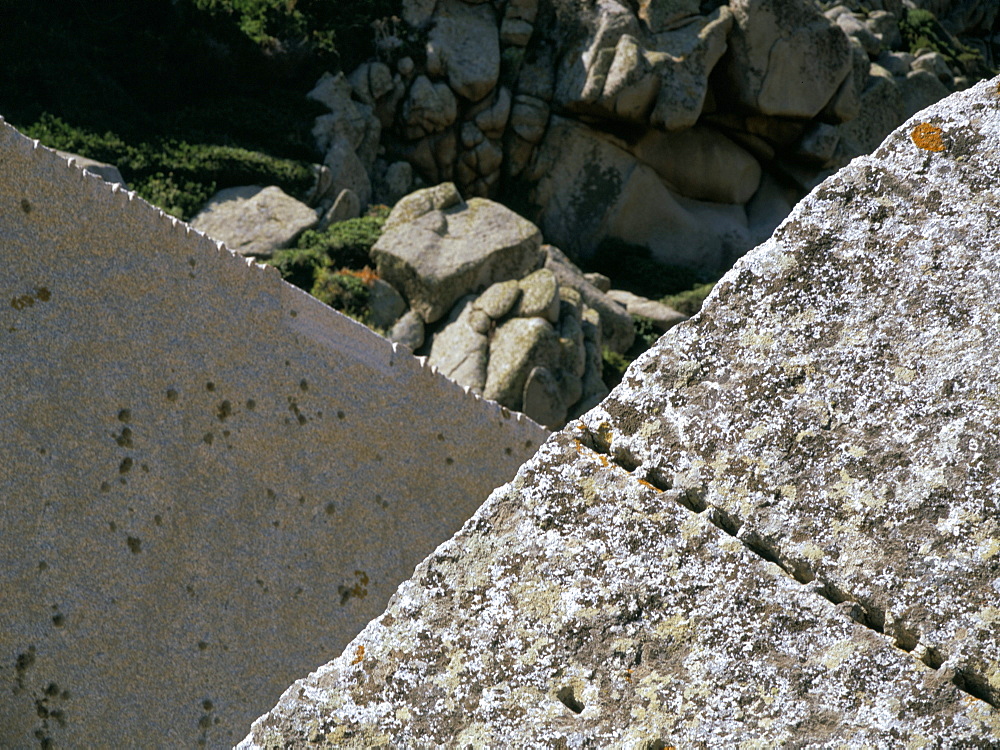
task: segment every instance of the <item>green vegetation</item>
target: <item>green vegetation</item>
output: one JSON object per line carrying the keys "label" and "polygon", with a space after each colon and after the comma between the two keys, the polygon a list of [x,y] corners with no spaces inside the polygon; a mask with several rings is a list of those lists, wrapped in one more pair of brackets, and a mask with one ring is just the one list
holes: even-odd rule
{"label": "green vegetation", "polygon": [[957,67],[975,80],[991,77],[997,72],[989,69],[979,51],[965,45],[945,29],[929,10],[909,8],[899,22],[900,33],[911,54],[915,54],[922,49],[938,52],[952,65]]}
{"label": "green vegetation", "polygon": [[323,267],[318,273],[315,284],[309,293],[324,303],[362,322],[367,323],[370,294],[370,285],[362,274],[339,271]]}
{"label": "green vegetation", "polygon": [[665,264],[655,259],[648,247],[631,244],[617,239],[607,238],[599,244],[592,258],[583,270],[600,272],[614,279],[615,287],[652,299],[658,299],[666,295],[682,292],[711,279],[704,278],[691,269]]}
{"label": "green vegetation", "polygon": [[350,69],[373,54],[373,19],[399,12],[400,0],[363,0],[346,4],[319,0],[113,0],[47,0],[43,3],[3,3],[3,21],[0,25],[0,115],[44,144],[117,165],[128,183],[143,197],[178,217],[189,218],[215,190],[241,184],[274,184],[302,199],[313,183],[309,165],[319,160],[310,132],[313,119],[323,109],[303,97],[325,70]]}
{"label": "green vegetation", "polygon": [[664,296],[660,301],[667,305],[689,317],[693,316],[699,312],[705,299],[714,287],[715,282],[696,285],[691,289],[676,294]]}
{"label": "green vegetation", "polygon": [[331,273],[336,269],[362,270],[369,262],[369,251],[378,239],[389,213],[388,207],[376,206],[371,208],[366,216],[333,224],[322,232],[311,230],[304,232],[298,240],[295,247],[278,251],[266,262],[277,267],[283,278],[294,285],[311,292],[318,283],[323,272]]}

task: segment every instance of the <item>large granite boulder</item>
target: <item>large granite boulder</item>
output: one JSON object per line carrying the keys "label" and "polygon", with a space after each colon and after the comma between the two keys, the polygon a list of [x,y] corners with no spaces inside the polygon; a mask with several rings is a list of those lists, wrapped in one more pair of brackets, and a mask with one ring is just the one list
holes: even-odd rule
{"label": "large granite boulder", "polygon": [[432,323],[447,313],[458,299],[469,293],[480,291],[493,282],[521,278],[542,264],[541,235],[537,227],[500,204],[484,199],[474,198],[465,203],[451,182],[410,194],[395,206],[386,223],[383,233],[371,251],[379,275],[399,290],[407,300],[411,308],[421,315],[426,323]]}
{"label": "large granite boulder", "polygon": [[217,192],[191,221],[193,227],[226,244],[231,250],[247,257],[268,259],[276,250],[290,246],[302,232],[317,225],[320,219],[315,210],[288,195],[278,187],[245,186],[224,189]]}
{"label": "large granite boulder", "polygon": [[0,320],[0,747],[231,747],[292,679],[335,655],[377,613],[417,562],[457,530],[494,487],[507,480],[548,434],[540,426],[465,392],[404,351],[282,281],[273,269],[248,262],[126,192],[84,172],[0,122],[0,284],[5,298]]}
{"label": "large granite boulder", "polygon": [[[812,0],[600,0],[469,2],[462,0],[406,0],[401,17],[379,25],[379,61],[362,64],[349,77],[352,107],[341,101],[349,86],[329,75],[317,94],[339,92],[321,99],[341,114],[317,119],[317,141],[339,186],[369,194],[357,166],[363,164],[370,174],[372,200],[387,203],[424,186],[453,181],[463,196],[499,199],[539,225],[547,238],[579,262],[586,262],[606,238],[648,246],[662,260],[716,277],[774,227],[773,215],[787,202],[771,200],[773,179],[794,189],[785,211],[833,170],[870,151],[907,116],[973,80],[984,68],[941,26],[932,34],[944,51],[911,56],[910,5],[894,0],[827,2]],[[1000,57],[1000,40],[991,30],[996,14],[974,0],[918,0],[960,29],[973,29],[980,38],[968,41],[993,65]],[[369,120],[373,112],[381,126],[377,151],[371,148]],[[889,69],[889,81],[872,82]],[[762,222],[760,204],[769,206]]]}
{"label": "large granite boulder", "polygon": [[869,158],[860,158],[814,191],[766,243],[744,257],[720,282],[698,316],[674,328],[630,368],[620,386],[598,407],[554,437],[398,590],[388,609],[335,660],[289,688],[275,709],[257,721],[240,748],[275,748],[307,743],[340,747],[400,746],[731,747],[745,745],[996,747],[1000,739],[1000,452],[997,447],[1000,314],[995,303],[1000,275],[1000,198],[993,189],[1000,150],[1000,81],[995,79],[925,111],[898,130]]}

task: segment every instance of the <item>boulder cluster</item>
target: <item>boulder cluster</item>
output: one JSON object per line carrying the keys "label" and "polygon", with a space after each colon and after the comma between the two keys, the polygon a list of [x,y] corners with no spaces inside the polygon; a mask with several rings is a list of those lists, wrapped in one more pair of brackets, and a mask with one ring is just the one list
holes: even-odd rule
{"label": "boulder cluster", "polygon": [[[969,83],[975,55],[956,35],[992,33],[997,8],[946,0],[818,2],[814,0],[686,0],[625,2],[576,0],[404,0],[402,16],[379,24],[379,57],[346,74],[324,75],[309,96],[331,110],[316,120],[314,132],[329,171],[327,202],[393,202],[414,189],[453,180],[461,194],[519,201],[549,239],[577,260],[588,257],[606,237],[647,247],[661,260],[716,274],[768,236],[805,193],[852,158],[870,151],[907,117]],[[933,6],[926,48],[915,48],[900,32],[918,5]],[[991,60],[991,39],[985,36],[979,56]]]}

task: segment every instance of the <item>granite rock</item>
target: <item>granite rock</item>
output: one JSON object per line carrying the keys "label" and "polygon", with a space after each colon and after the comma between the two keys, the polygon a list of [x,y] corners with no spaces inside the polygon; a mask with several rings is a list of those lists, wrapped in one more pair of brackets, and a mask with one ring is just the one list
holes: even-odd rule
{"label": "granite rock", "polygon": [[311,740],[320,746],[600,746],[629,747],[770,745],[994,747],[1000,740],[1000,536],[997,380],[1000,376],[998,293],[1000,206],[992,179],[1000,150],[1000,81],[994,79],[942,101],[896,130],[871,157],[861,157],[817,188],[768,241],[738,261],[692,320],[674,328],[631,366],[620,386],[598,407],[556,435],[397,591],[388,608],[336,659],[290,687],[273,710],[257,721],[240,748],[278,748]]}
{"label": "granite rock", "polygon": [[0,337],[0,601],[0,747],[231,747],[291,680],[337,653],[384,605],[416,563],[459,528],[494,486],[508,480],[548,433],[538,426],[467,394],[407,353],[281,280],[275,270],[248,262],[128,192],[84,172],[0,122],[0,256],[3,265]]}
{"label": "granite rock", "polygon": [[268,258],[275,250],[287,247],[304,231],[317,225],[319,221],[316,211],[286,194],[278,187],[245,186],[224,189],[216,193],[205,206],[190,222],[193,227],[223,242],[233,251],[248,257]]}

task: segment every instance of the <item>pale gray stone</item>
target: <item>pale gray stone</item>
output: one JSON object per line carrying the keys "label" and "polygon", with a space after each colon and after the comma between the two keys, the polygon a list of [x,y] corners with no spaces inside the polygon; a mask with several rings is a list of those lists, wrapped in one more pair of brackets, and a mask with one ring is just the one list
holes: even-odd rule
{"label": "pale gray stone", "polygon": [[857,159],[802,201],[774,237],[739,261],[718,285],[698,317],[672,330],[633,364],[622,383],[602,404],[552,438],[456,535],[420,565],[389,606],[338,658],[292,686],[239,746],[243,749],[301,744],[314,731],[332,745],[553,746],[584,747],[895,746],[993,747],[1000,736],[1000,568],[1000,454],[994,445],[1000,419],[993,394],[1000,369],[998,294],[1000,201],[989,181],[1000,145],[996,79],[939,103],[919,117],[941,131],[913,133],[917,120],[894,132],[872,156]]}
{"label": "pale gray stone", "polygon": [[926,71],[936,76],[945,85],[952,85],[954,74],[950,66],[944,56],[937,52],[932,51],[919,55],[913,62],[911,68],[915,71]]}
{"label": "pale gray stone", "polygon": [[646,298],[624,290],[613,289],[608,292],[609,297],[624,306],[630,315],[643,317],[652,321],[658,331],[663,332],[688,319],[687,316],[660,302]]}
{"label": "pale gray stone", "polygon": [[589,272],[583,274],[584,278],[600,291],[605,293],[609,291],[611,287],[611,279],[605,275],[597,272]]}
{"label": "pale gray stone", "polygon": [[356,193],[352,190],[347,188],[340,190],[332,206],[326,211],[317,228],[321,231],[326,229],[332,224],[359,217],[361,213],[361,203]]}
{"label": "pale gray stone", "polygon": [[700,15],[699,0],[639,0],[638,15],[653,34],[672,30],[678,26],[690,21],[693,16]]}
{"label": "pale gray stone", "polygon": [[633,345],[635,332],[632,320],[623,306],[613,301],[597,287],[587,280],[581,270],[559,249],[551,245],[544,245],[546,257],[544,267],[552,271],[559,283],[561,296],[567,288],[575,290],[580,296],[583,304],[595,311],[600,318],[603,335],[597,342],[606,346],[613,351],[620,353],[627,351]]}
{"label": "pale gray stone", "polygon": [[332,182],[332,189],[337,194],[344,190],[351,190],[358,198],[361,205],[366,206],[370,202],[372,190],[367,168],[349,142],[343,138],[336,138],[326,153],[324,164],[330,169]]}
{"label": "pale gray stone", "polygon": [[77,167],[84,169],[91,173],[100,177],[110,183],[115,183],[120,184],[123,188],[127,186],[117,166],[109,164],[68,152],[56,150],[59,155],[65,159],[72,160]]}
{"label": "pale gray stone", "polygon": [[510,127],[516,134],[532,144],[538,144],[544,136],[550,112],[549,107],[545,101],[529,95],[519,94],[514,101],[510,118]]}
{"label": "pale gray stone", "polygon": [[946,97],[951,93],[945,85],[932,73],[925,71],[912,71],[903,78],[899,79],[896,84],[902,99],[902,118],[907,119],[923,109]]}
{"label": "pale gray stone", "polygon": [[426,76],[420,75],[414,79],[407,98],[403,104],[402,117],[405,124],[405,136],[410,139],[417,139],[429,134],[440,132],[455,122],[457,114],[457,103],[454,95],[448,85],[442,82],[434,83]]}
{"label": "pale gray stone", "polygon": [[850,45],[842,30],[822,15],[815,4],[807,0],[734,0],[730,5],[735,21],[729,40],[729,54],[725,73],[741,103],[765,115],[811,118],[818,114],[835,94],[851,68]]}
{"label": "pale gray stone", "polygon": [[499,77],[500,63],[499,32],[491,4],[470,5],[460,0],[439,0],[434,17],[434,25],[428,36],[427,46],[428,58],[435,57],[440,67],[440,74],[447,77],[448,84],[455,93],[469,101],[478,102],[494,88]]}
{"label": "pale gray stone", "polygon": [[559,283],[554,273],[549,268],[541,268],[525,277],[518,282],[521,294],[518,300],[515,314],[520,317],[541,317],[554,324],[558,322],[560,309]]}
{"label": "pale gray stone", "polygon": [[517,303],[521,296],[521,287],[516,279],[494,283],[479,296],[475,303],[475,308],[481,311],[493,320],[499,320],[510,312]]}
{"label": "pale gray stone", "polygon": [[369,299],[370,323],[380,329],[389,329],[407,310],[406,302],[399,293],[388,283],[381,279],[375,279],[370,288]]}
{"label": "pale gray stone", "polygon": [[412,166],[404,161],[397,161],[388,166],[384,180],[384,186],[388,203],[394,204],[411,192],[414,178]]}
{"label": "pale gray stone", "polygon": [[551,323],[541,318],[511,318],[497,328],[490,343],[489,358],[484,396],[512,409],[521,410],[524,385],[532,368],[538,366],[556,369],[560,361],[560,350],[558,337]]}
{"label": "pale gray stone", "polygon": [[703,126],[696,126],[686,130],[670,134],[652,128],[634,144],[632,151],[641,162],[650,166],[674,191],[693,199],[722,203],[745,203],[757,191],[761,176],[761,166],[752,155],[717,130]]}
{"label": "pale gray stone", "polygon": [[889,133],[903,122],[904,118],[903,100],[896,80],[892,77],[870,76],[868,86],[862,95],[860,112],[855,119],[839,126],[841,138],[839,146],[846,159],[869,153],[876,148]]}
{"label": "pale gray stone", "polygon": [[469,295],[457,303],[442,328],[433,338],[428,359],[429,363],[438,368],[442,374],[460,384],[470,388],[478,394],[482,394],[487,381],[487,368],[489,341],[484,332],[477,330],[473,320],[475,295]]}
{"label": "pale gray stone", "polygon": [[524,383],[523,398],[523,412],[535,421],[552,429],[557,429],[565,423],[567,407],[564,399],[561,385],[556,375],[549,369],[545,367],[533,367]]}
{"label": "pale gray stone", "polygon": [[476,197],[462,203],[453,183],[418,191],[403,199],[392,211],[381,236],[371,252],[380,276],[401,291],[411,307],[430,324],[442,317],[461,296],[484,289],[494,282],[522,277],[543,263],[543,255],[540,249],[541,235],[535,226],[500,204]]}
{"label": "pale gray stone", "polygon": [[416,352],[423,346],[425,338],[425,325],[422,318],[415,311],[409,310],[400,317],[393,326],[388,336],[389,340],[404,345],[409,348],[411,352]]}
{"label": "pale gray stone", "polygon": [[842,29],[847,36],[856,39],[862,46],[869,57],[874,58],[878,57],[882,49],[882,40],[878,38],[865,22],[850,13],[846,13],[839,16],[836,20],[837,25]]}
{"label": "pale gray stone", "polygon": [[319,220],[315,211],[299,201],[289,196],[277,187],[245,186],[225,189],[216,193],[205,206],[190,222],[193,227],[226,244],[229,249],[244,256],[265,258],[271,256],[275,250],[287,247],[304,231],[317,225]]}
{"label": "pale gray stone", "polygon": [[796,157],[815,164],[824,165],[828,164],[834,156],[840,137],[840,133],[837,127],[828,123],[815,122],[807,131],[800,141],[795,152]]}
{"label": "pale gray stone", "polygon": [[0,747],[231,747],[291,681],[335,654],[379,611],[417,562],[458,529],[494,487],[508,480],[548,432],[466,393],[400,349],[281,280],[275,270],[248,262],[124,190],[67,165],[65,160],[0,123],[0,284],[6,301],[0,310],[0,530],[0,651]]}

